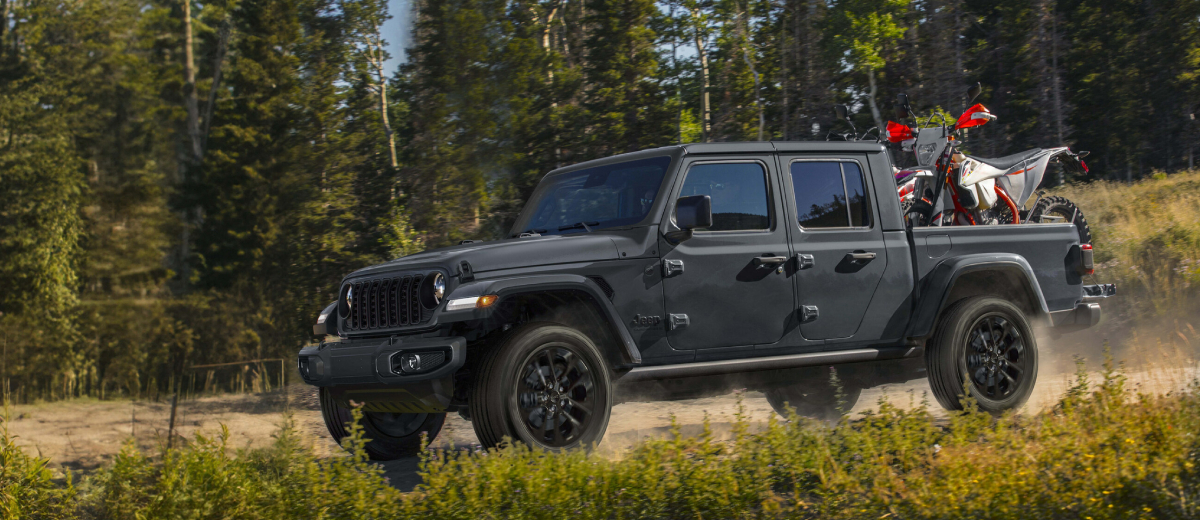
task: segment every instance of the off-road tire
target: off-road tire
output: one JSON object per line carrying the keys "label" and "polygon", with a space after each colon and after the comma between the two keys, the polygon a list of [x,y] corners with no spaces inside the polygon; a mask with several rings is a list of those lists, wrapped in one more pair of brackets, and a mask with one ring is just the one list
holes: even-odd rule
{"label": "off-road tire", "polygon": [[1040,199],[1028,213],[1026,220],[1031,220],[1036,223],[1040,223],[1040,217],[1044,215],[1050,215],[1062,217],[1068,222],[1072,222],[1077,227],[1081,244],[1090,244],[1092,239],[1090,227],[1082,211],[1071,200],[1058,196],[1051,196]]}
{"label": "off-road tire", "polygon": [[[364,412],[361,423],[367,442],[365,446],[366,453],[371,460],[380,461],[387,461],[414,455],[420,451],[423,433],[431,443],[441,431],[445,420],[446,413],[398,414],[382,412]],[[319,401],[323,418],[328,430],[335,441],[339,443],[348,435],[347,427],[353,420],[352,411],[336,402],[325,388],[319,388]]]}
{"label": "off-road tire", "polygon": [[930,386],[937,401],[947,410],[962,410],[964,383],[981,410],[995,414],[1020,407],[1027,401],[1035,385],[1038,368],[1036,339],[1022,311],[1011,303],[994,297],[977,296],[961,300],[951,305],[943,314],[933,335],[927,343],[925,354]]}
{"label": "off-road tire", "polygon": [[479,441],[485,447],[497,447],[506,439],[549,451],[559,451],[575,448],[589,448],[599,442],[608,425],[613,401],[612,373],[602,353],[593,341],[576,329],[552,322],[531,322],[513,330],[484,354],[468,399],[469,413]]}
{"label": "off-road tire", "polygon": [[828,379],[815,378],[806,381],[767,389],[764,393],[768,402],[777,413],[786,418],[789,414],[789,407],[795,410],[796,415],[826,422],[835,422],[845,413],[849,412],[857,402],[863,389],[853,384],[842,386],[842,406],[838,406],[837,389],[830,385]]}

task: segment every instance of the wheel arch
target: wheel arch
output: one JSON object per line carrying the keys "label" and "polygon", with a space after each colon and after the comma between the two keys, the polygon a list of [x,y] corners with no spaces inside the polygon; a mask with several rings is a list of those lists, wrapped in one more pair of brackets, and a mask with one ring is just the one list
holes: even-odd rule
{"label": "wheel arch", "polygon": [[982,254],[978,255],[968,255],[945,261],[934,268],[928,276],[908,336],[918,338],[928,338],[933,332],[935,326],[946,310],[956,302],[972,296],[993,296],[1015,304],[1033,324],[1044,321],[1049,317],[1049,310],[1037,279],[1031,266],[1023,257],[1013,254]]}
{"label": "wheel arch", "polygon": [[594,280],[581,275],[558,274],[526,276],[470,282],[455,289],[448,299],[493,294],[498,296],[497,302],[487,308],[444,313],[439,320],[443,323],[458,321],[479,321],[490,328],[519,320],[523,314],[531,321],[541,320],[554,321],[579,329],[591,338],[598,339],[599,346],[613,366],[638,364],[642,361],[640,352],[606,293]]}

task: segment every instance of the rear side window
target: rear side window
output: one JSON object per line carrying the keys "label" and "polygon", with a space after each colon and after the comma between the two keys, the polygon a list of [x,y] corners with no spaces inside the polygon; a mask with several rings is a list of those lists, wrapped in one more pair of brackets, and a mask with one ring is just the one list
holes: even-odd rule
{"label": "rear side window", "polygon": [[791,164],[791,175],[799,225],[805,228],[869,227],[871,222],[864,175],[859,165],[854,162],[828,161],[798,161]]}
{"label": "rear side window", "polygon": [[680,196],[708,195],[712,200],[713,224],[708,231],[761,230],[770,229],[769,199],[765,170],[760,163],[712,163],[692,165],[688,172]]}

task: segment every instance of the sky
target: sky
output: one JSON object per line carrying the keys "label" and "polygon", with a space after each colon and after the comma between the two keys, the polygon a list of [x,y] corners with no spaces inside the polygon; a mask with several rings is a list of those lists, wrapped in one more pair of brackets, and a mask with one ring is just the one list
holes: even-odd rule
{"label": "sky", "polygon": [[404,50],[410,42],[412,13],[411,6],[411,0],[388,0],[389,9],[392,19],[387,22],[382,30],[384,39],[388,42],[388,51],[392,58],[386,64],[387,75],[391,76],[395,72],[397,67],[404,62],[406,58]]}

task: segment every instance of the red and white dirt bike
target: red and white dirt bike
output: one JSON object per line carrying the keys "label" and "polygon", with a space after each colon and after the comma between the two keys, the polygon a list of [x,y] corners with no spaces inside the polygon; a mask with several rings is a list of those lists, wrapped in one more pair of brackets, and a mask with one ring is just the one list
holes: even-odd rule
{"label": "red and white dirt bike", "polygon": [[[1078,227],[1081,244],[1091,243],[1091,233],[1084,215],[1074,203],[1062,197],[1044,197],[1039,193],[1030,210],[1023,209],[1040,184],[1051,162],[1058,162],[1069,172],[1083,174],[1089,170],[1082,159],[1088,152],[1073,153],[1068,147],[1029,150],[999,158],[983,158],[960,153],[956,137],[965,129],[982,125],[996,119],[981,103],[971,106],[952,124],[944,118],[940,125],[932,125],[934,116],[930,116],[923,127],[918,127],[918,118],[909,105],[907,95],[901,93],[895,110],[899,119],[913,119],[911,125],[888,121],[886,132],[887,141],[901,144],[901,150],[913,152],[918,164],[916,168],[894,172],[905,217],[915,226],[1016,224],[1032,222],[1072,222]],[[977,84],[968,91],[969,100],[974,101],[982,88]]]}

